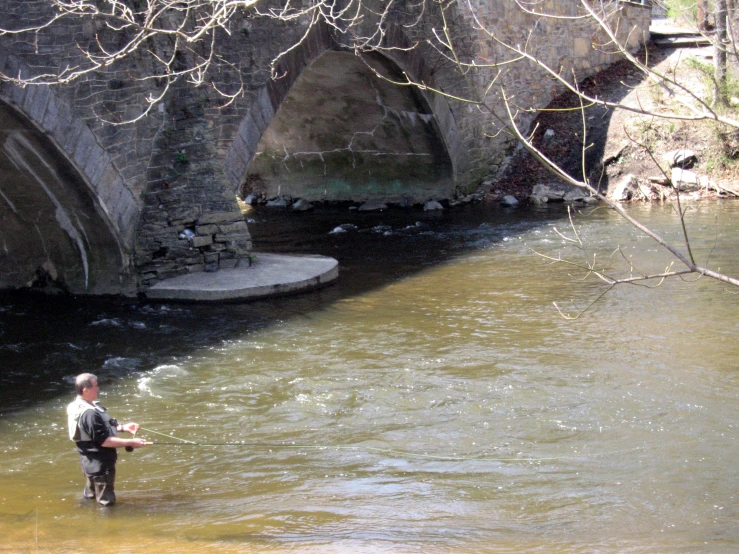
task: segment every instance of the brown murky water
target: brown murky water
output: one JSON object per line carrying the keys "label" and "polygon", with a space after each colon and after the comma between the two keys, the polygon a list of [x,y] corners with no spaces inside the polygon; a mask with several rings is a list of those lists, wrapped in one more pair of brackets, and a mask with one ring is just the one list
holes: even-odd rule
{"label": "brown murky water", "polygon": [[[330,209],[299,217],[255,212],[250,227],[262,249],[332,254],[341,261],[340,284],[315,294],[241,306],[138,305],[132,302],[59,302],[14,296],[0,298],[0,399],[0,552],[206,552],[735,552],[739,547],[738,513],[739,317],[737,292],[710,281],[666,283],[657,290],[635,288],[612,291],[578,321],[564,321],[551,302],[587,304],[601,290],[595,281],[577,281],[563,268],[547,266],[521,242],[553,254],[563,247],[552,226],[567,228],[561,208],[516,212],[478,205],[439,216],[402,212],[370,215]],[[101,375],[104,403],[117,418],[138,421],[145,428],[196,442],[250,444],[213,446],[159,445],[121,456],[118,468],[118,506],[106,511],[79,500],[82,482],[77,456],[65,435],[64,406],[72,399],[70,376],[87,369]],[[739,203],[703,204],[689,215],[698,257],[737,275]],[[584,236],[600,258],[619,244],[639,264],[662,270],[666,257],[605,209],[582,221]],[[640,207],[634,209],[669,236],[679,236],[678,222],[668,209]],[[328,233],[342,222],[358,226],[343,233]],[[142,435],[154,441],[178,442],[149,431]]]}

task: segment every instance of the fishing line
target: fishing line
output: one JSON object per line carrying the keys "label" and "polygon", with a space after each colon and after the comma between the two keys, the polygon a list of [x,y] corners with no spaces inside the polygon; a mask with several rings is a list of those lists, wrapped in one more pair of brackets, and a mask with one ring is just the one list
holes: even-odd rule
{"label": "fishing line", "polygon": [[[277,449],[314,450],[342,450],[372,452],[387,454],[399,457],[420,458],[441,461],[468,461],[491,462],[529,462],[571,460],[606,456],[656,448],[660,445],[635,447],[598,453],[550,457],[523,457],[501,458],[447,455],[436,455],[417,452],[368,446],[344,445],[328,445],[294,444],[238,441],[234,442],[201,442],[191,441],[140,426],[141,430],[176,440],[181,442],[169,442],[153,441],[151,445],[163,445],[214,447],[247,447],[254,448]],[[703,442],[701,440],[673,443],[681,445]]]}

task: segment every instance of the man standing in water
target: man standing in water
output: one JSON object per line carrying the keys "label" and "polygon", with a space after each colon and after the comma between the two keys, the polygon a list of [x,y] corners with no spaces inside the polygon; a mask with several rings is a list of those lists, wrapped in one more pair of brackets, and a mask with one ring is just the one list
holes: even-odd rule
{"label": "man standing in water", "polygon": [[[101,506],[112,506],[116,501],[114,489],[115,475],[115,465],[117,458],[117,448],[139,448],[149,444],[145,440],[134,437],[140,426],[135,423],[120,424],[108,415],[106,409],[97,402],[99,391],[98,380],[94,374],[84,373],[77,376],[75,382],[75,389],[78,395],[76,399],[68,405],[67,409],[70,440],[76,441],[77,449],[80,454],[83,473],[86,477],[84,497],[90,499],[94,498]],[[133,439],[124,439],[116,436],[119,431],[125,431],[134,435]]]}

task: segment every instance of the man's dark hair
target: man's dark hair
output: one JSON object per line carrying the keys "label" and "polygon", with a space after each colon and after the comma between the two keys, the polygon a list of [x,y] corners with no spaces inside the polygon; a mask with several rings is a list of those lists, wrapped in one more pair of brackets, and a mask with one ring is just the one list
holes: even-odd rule
{"label": "man's dark hair", "polygon": [[77,376],[75,382],[75,389],[78,395],[82,395],[83,389],[88,388],[89,390],[93,385],[93,381],[97,381],[97,377],[93,374],[89,373],[84,373]]}

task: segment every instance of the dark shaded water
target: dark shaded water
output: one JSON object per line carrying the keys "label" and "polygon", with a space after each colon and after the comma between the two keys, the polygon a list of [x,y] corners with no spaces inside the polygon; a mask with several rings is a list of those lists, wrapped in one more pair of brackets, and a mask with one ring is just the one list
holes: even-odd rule
{"label": "dark shaded water", "polygon": [[[7,551],[97,551],[356,552],[632,552],[732,552],[738,548],[736,427],[739,422],[737,294],[711,281],[667,283],[655,291],[638,288],[614,290],[577,321],[563,321],[551,302],[586,304],[602,290],[594,281],[577,281],[564,268],[548,266],[525,245],[553,254],[567,247],[552,228],[568,227],[562,208],[514,212],[480,204],[442,214],[397,211],[367,215],[336,209],[297,215],[255,211],[250,225],[256,244],[265,251],[306,252],[335,256],[340,262],[339,284],[317,293],[245,305],[207,306],[155,305],[109,301],[68,302],[15,296],[0,298],[0,437],[0,531]],[[105,405],[121,419],[134,419],[149,429],[195,441],[276,443],[282,446],[157,446],[122,456],[119,466],[119,506],[107,513],[79,502],[81,481],[72,443],[64,436],[64,406],[72,399],[70,377],[86,369],[101,376]],[[697,254],[730,273],[739,274],[736,203],[704,204],[689,214]],[[610,212],[601,209],[583,221],[582,233],[600,260],[618,246],[640,266],[663,270],[667,258]],[[679,238],[679,223],[668,208],[640,207],[633,210],[672,238]],[[344,233],[329,233],[340,224],[356,225]],[[170,441],[149,431],[149,439]]]}

